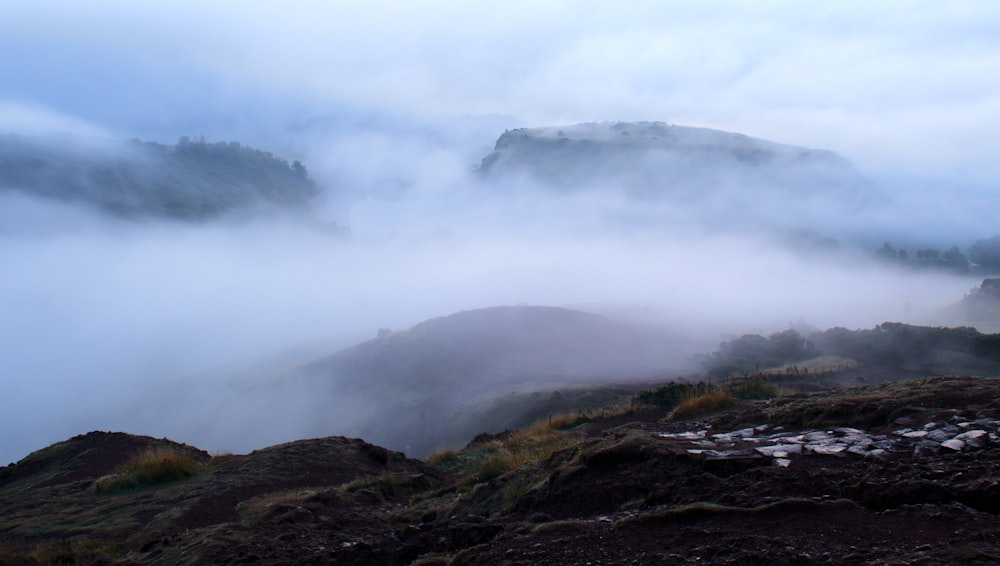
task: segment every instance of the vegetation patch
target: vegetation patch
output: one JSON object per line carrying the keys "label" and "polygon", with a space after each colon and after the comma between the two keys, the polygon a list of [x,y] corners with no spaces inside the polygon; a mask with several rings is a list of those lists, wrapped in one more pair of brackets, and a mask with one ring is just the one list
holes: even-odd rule
{"label": "vegetation patch", "polygon": [[763,379],[742,379],[729,384],[727,388],[730,394],[736,399],[751,400],[760,400],[771,399],[780,396],[782,393],[778,386]]}
{"label": "vegetation patch", "polygon": [[459,458],[457,454],[454,450],[447,448],[443,448],[434,452],[427,457],[426,461],[429,465],[439,467],[447,467],[455,465],[459,462]]}
{"label": "vegetation patch", "polygon": [[671,412],[668,417],[669,420],[675,420],[691,418],[703,415],[731,407],[735,404],[735,400],[732,394],[728,391],[720,388],[717,388],[701,394],[682,400]]}
{"label": "vegetation patch", "polygon": [[438,451],[427,459],[430,464],[456,472],[463,479],[462,483],[467,487],[479,483],[486,482],[518,469],[527,462],[545,460],[554,452],[578,444],[581,434],[571,430],[560,430],[549,425],[548,419],[538,421],[524,429],[507,432],[499,438],[483,442],[475,442],[458,452],[447,450]]}
{"label": "vegetation patch", "polygon": [[683,400],[696,396],[714,389],[716,386],[703,382],[696,383],[686,382],[670,382],[651,390],[641,391],[634,399],[635,404],[669,410],[674,408]]}
{"label": "vegetation patch", "polygon": [[118,467],[113,474],[97,480],[95,487],[98,493],[113,493],[180,480],[197,475],[204,467],[189,454],[176,448],[160,446],[146,449],[132,459]]}
{"label": "vegetation patch", "polygon": [[[120,551],[106,544],[99,543],[86,538],[74,538],[67,540],[49,541],[36,546],[30,555],[33,560],[40,564],[99,564],[112,562],[114,558],[120,555]],[[0,556],[0,564],[6,564],[2,556]]]}
{"label": "vegetation patch", "polygon": [[501,476],[518,468],[527,458],[523,459],[514,453],[506,449],[502,449],[482,460],[478,466],[475,476],[476,482],[486,482]]}
{"label": "vegetation patch", "polygon": [[357,478],[344,486],[344,493],[349,494],[353,493],[368,494],[375,493],[380,500],[387,499],[394,497],[398,494],[399,488],[395,476],[389,472],[375,476],[368,476]]}

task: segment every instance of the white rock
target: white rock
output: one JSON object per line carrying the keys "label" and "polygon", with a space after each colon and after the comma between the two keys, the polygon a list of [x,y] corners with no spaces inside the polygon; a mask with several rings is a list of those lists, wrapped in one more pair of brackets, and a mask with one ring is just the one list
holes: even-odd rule
{"label": "white rock", "polygon": [[915,430],[901,435],[907,438],[922,438],[928,436],[928,430]]}
{"label": "white rock", "polygon": [[870,452],[867,448],[858,444],[849,446],[846,451],[850,453],[858,455],[865,456]]}
{"label": "white rock", "polygon": [[776,458],[771,462],[776,466],[785,468],[790,466],[791,460],[784,458]]}
{"label": "white rock", "polygon": [[847,444],[851,446],[855,446],[867,449],[869,447],[875,443],[873,439],[865,435],[850,435],[840,439],[840,442]]}
{"label": "white rock", "polygon": [[834,432],[840,433],[844,435],[864,435],[865,433],[864,431],[854,428],[846,427],[842,427],[834,430]]}
{"label": "white rock", "polygon": [[813,431],[807,433],[803,435],[804,440],[811,442],[815,442],[820,441],[827,440],[831,438],[829,434],[825,432],[819,431]]}
{"label": "white rock", "polygon": [[705,438],[707,431],[703,430],[699,431],[689,431],[677,433],[660,433],[659,436],[667,438],[682,440],[700,440]]}
{"label": "white rock", "polygon": [[766,446],[761,446],[755,447],[755,450],[762,455],[771,457],[782,458],[786,457],[791,454],[802,454],[802,445],[798,444],[776,444],[778,445]]}
{"label": "white rock", "polygon": [[965,440],[973,438],[988,438],[989,434],[984,430],[969,430],[971,431],[964,432],[960,434],[955,437],[956,439]]}
{"label": "white rock", "polygon": [[883,459],[888,457],[888,453],[885,450],[877,448],[866,453],[864,458],[879,459]]}
{"label": "white rock", "polygon": [[941,448],[951,450],[958,452],[962,451],[965,448],[966,444],[964,441],[954,438],[941,442]]}
{"label": "white rock", "polygon": [[809,443],[805,447],[806,452],[810,452],[819,455],[834,455],[845,451],[849,447],[845,444],[840,443],[818,444]]}
{"label": "white rock", "polygon": [[955,439],[963,441],[966,443],[966,448],[972,450],[976,450],[984,448],[988,446],[990,442],[990,434],[983,430],[972,430],[961,434],[955,437]]}
{"label": "white rock", "polygon": [[758,459],[762,456],[751,450],[704,450],[702,454],[706,460],[737,460]]}

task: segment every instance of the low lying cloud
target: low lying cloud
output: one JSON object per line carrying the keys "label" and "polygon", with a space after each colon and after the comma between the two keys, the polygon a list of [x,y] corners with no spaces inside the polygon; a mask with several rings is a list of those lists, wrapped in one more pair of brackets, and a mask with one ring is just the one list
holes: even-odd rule
{"label": "low lying cloud", "polygon": [[[281,389],[281,376],[297,365],[374,336],[378,328],[404,329],[425,319],[466,309],[517,304],[582,306],[610,313],[642,312],[647,320],[683,333],[707,350],[734,333],[778,331],[793,325],[868,327],[886,320],[911,320],[921,312],[960,298],[976,281],[934,273],[915,275],[847,255],[805,254],[752,233],[708,231],[679,217],[673,223],[632,225],[630,215],[650,213],[614,199],[558,197],[542,193],[492,194],[470,176],[432,192],[406,188],[394,198],[353,202],[351,239],[280,221],[208,225],[109,222],[65,209],[58,215],[41,203],[21,207],[19,222],[35,227],[0,236],[0,261],[8,273],[0,284],[0,343],[5,344],[0,373],[11,377],[3,403],[5,439],[3,458],[15,459],[52,441],[92,429],[120,429],[173,438],[218,450],[244,450],[305,435],[338,434],[352,429],[348,407],[331,407],[327,422],[296,418],[309,394]],[[41,230],[39,222],[63,223],[71,212],[79,219],[74,229]]]}
{"label": "low lying cloud", "polygon": [[0,98],[0,133],[16,133],[29,136],[83,140],[90,142],[109,142],[114,139],[112,134],[106,129],[82,119],[60,113],[49,108],[35,103],[22,103]]}

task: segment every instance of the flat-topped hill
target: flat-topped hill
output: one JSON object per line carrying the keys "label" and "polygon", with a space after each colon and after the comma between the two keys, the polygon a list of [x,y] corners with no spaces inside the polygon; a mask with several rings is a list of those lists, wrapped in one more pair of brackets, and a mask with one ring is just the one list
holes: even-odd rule
{"label": "flat-topped hill", "polygon": [[510,130],[500,136],[493,151],[482,160],[480,171],[489,179],[525,178],[563,190],[572,190],[620,185],[631,193],[646,196],[683,196],[690,197],[735,185],[806,193],[830,191],[853,195],[854,191],[863,191],[867,182],[848,160],[831,151],[794,146],[713,129],[681,126],[657,122],[605,122]]}

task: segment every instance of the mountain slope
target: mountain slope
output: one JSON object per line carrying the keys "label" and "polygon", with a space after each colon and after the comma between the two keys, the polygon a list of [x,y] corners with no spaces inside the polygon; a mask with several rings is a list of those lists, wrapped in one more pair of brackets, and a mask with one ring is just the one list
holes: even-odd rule
{"label": "mountain slope", "polygon": [[464,443],[479,431],[471,426],[457,426],[453,419],[462,408],[503,394],[547,390],[595,382],[648,380],[682,368],[685,361],[675,355],[678,337],[642,326],[621,323],[599,316],[560,307],[493,307],[468,311],[423,322],[412,329],[369,341],[306,365],[295,372],[297,385],[321,395],[324,390],[341,403],[350,398],[350,406],[368,408],[367,415],[359,418],[366,424],[353,433],[411,454],[424,454],[446,444]]}

